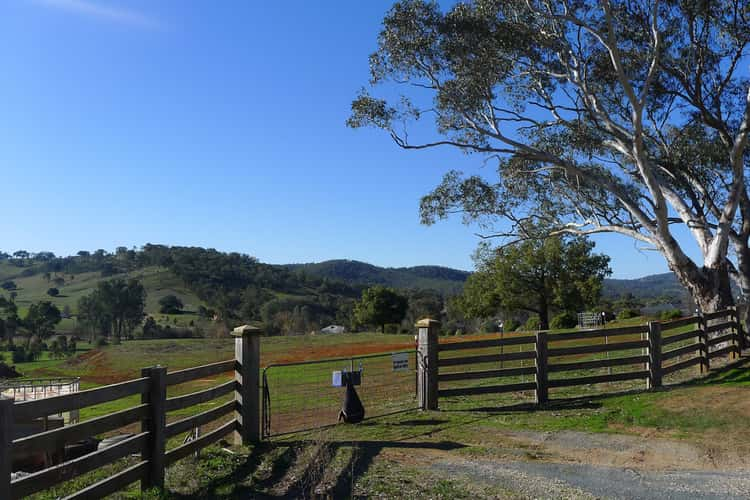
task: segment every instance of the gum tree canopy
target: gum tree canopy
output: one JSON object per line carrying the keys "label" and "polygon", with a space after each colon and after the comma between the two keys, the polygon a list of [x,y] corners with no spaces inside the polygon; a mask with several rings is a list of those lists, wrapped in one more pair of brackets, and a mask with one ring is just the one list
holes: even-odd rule
{"label": "gum tree canopy", "polygon": [[[750,293],[750,206],[745,179],[749,110],[746,46],[750,40],[750,1],[709,0],[476,0],[442,11],[436,2],[405,0],[396,3],[385,17],[376,52],[371,57],[371,85],[389,82],[405,94],[385,101],[364,90],[353,102],[350,127],[373,126],[387,130],[400,148],[416,149],[446,146],[484,155],[497,170],[490,176],[466,176],[452,170],[421,203],[422,222],[429,224],[457,212],[501,238],[524,239],[524,228],[533,223],[549,227],[549,234],[585,235],[609,232],[625,235],[659,251],[705,312],[732,305],[730,276]],[[676,226],[685,226],[702,253],[699,261],[692,260],[674,234]],[[407,134],[410,122],[434,119],[434,126],[421,126]],[[412,137],[427,134],[421,143]]]}

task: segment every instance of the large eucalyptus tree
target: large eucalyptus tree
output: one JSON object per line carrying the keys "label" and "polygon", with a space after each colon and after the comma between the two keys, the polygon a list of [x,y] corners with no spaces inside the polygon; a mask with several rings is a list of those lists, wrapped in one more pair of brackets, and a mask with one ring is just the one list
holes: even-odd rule
{"label": "large eucalyptus tree", "polygon": [[[371,57],[371,86],[387,83],[404,90],[396,93],[387,85],[384,100],[365,90],[353,101],[350,127],[373,126],[387,130],[397,145],[408,150],[446,146],[484,155],[497,167],[491,176],[466,176],[453,170],[421,203],[422,222],[429,224],[457,212],[482,225],[493,236],[524,239],[526,227],[540,222],[553,234],[587,235],[606,232],[622,234],[660,252],[702,309],[708,312],[732,304],[730,276],[750,292],[750,204],[745,177],[750,109],[746,48],[750,39],[750,1],[710,0],[474,0],[443,11],[437,3],[420,0],[398,1],[385,16],[376,51]],[[694,261],[674,234],[676,225],[687,227],[702,256]],[[430,126],[409,126],[420,119]]]}

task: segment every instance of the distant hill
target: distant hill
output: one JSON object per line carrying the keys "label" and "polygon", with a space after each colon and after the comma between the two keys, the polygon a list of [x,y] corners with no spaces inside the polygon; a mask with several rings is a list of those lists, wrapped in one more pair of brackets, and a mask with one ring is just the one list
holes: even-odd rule
{"label": "distant hill", "polygon": [[439,266],[421,266],[397,268],[385,268],[359,261],[339,259],[326,261],[318,263],[294,264],[286,265],[287,268],[313,276],[343,282],[353,286],[381,285],[404,289],[429,289],[451,294],[460,292],[470,272]]}
{"label": "distant hill", "polygon": [[687,292],[672,272],[653,275],[635,279],[604,279],[604,296],[608,298],[614,298],[629,293],[641,299],[656,299],[660,297],[667,297],[686,298]]}

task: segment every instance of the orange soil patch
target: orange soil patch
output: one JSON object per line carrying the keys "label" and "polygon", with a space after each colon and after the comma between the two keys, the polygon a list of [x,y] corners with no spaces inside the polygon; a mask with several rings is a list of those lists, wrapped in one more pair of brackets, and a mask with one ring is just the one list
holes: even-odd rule
{"label": "orange soil patch", "polygon": [[[439,344],[457,343],[465,341],[495,339],[500,339],[501,337],[499,333],[494,333],[478,334],[461,336],[443,337],[439,339]],[[531,332],[507,332],[502,335],[502,338],[512,338],[524,336],[532,336],[535,334]]]}

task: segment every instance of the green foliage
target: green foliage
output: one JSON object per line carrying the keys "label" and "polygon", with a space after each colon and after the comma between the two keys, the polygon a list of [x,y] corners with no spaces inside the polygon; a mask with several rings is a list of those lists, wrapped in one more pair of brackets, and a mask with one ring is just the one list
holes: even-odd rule
{"label": "green foliage", "polygon": [[627,308],[619,311],[616,316],[618,320],[623,320],[630,319],[635,317],[640,316],[640,311],[636,309],[631,309]]}
{"label": "green foliage", "polygon": [[49,288],[46,293],[51,297],[57,297],[60,293],[59,289],[54,287],[53,288]]}
{"label": "green foliage", "polygon": [[503,323],[503,330],[509,332],[515,331],[521,326],[520,322],[516,320],[511,318],[512,319],[505,320]]}
{"label": "green foliage", "polygon": [[[672,228],[701,221],[701,229],[690,232],[701,246],[711,241],[727,243],[728,232],[715,230],[727,223],[737,232],[748,223],[750,201],[744,194],[744,172],[737,162],[737,148],[746,153],[745,105],[746,75],[735,70],[750,44],[750,18],[737,15],[738,3],[726,0],[671,2],[568,2],[500,1],[441,2],[425,0],[401,0],[394,3],[382,21],[375,52],[369,56],[370,85],[353,99],[347,126],[380,128],[403,149],[451,147],[493,163],[488,175],[467,175],[452,170],[420,203],[421,222],[431,224],[460,212],[466,224],[476,223],[492,235],[525,238],[529,221],[545,221],[545,235],[619,233],[659,250],[692,291],[697,302],[732,301],[726,276],[729,244],[723,246],[709,267],[691,259]],[[740,262],[747,259],[748,241],[744,237],[735,253]],[[374,94],[381,85],[383,98]]]}
{"label": "green foliage", "polygon": [[125,280],[118,278],[110,280],[99,282],[96,290],[89,295],[81,298],[78,305],[79,312],[78,319],[88,330],[92,337],[101,334],[110,334],[114,336],[116,342],[125,335],[129,335],[143,320],[146,297],[146,291],[141,282],[135,279]]}
{"label": "green foliage", "polygon": [[108,343],[107,338],[103,336],[100,336],[96,338],[95,343],[94,345],[98,348],[104,347],[108,345]]}
{"label": "green foliage", "polygon": [[668,321],[678,319],[682,317],[683,315],[682,311],[678,309],[668,309],[670,310],[665,310],[660,313],[660,319],[663,321]]}
{"label": "green foliage", "polygon": [[524,331],[537,331],[541,329],[540,321],[538,316],[530,316],[524,324],[522,325],[521,330]]}
{"label": "green foliage", "polygon": [[9,291],[17,289],[17,286],[15,282],[10,280],[7,280],[0,284],[0,288],[5,289],[3,290]]}
{"label": "green foliage", "polygon": [[611,272],[608,265],[610,257],[593,253],[594,243],[584,238],[549,237],[541,240],[533,239],[492,250],[488,247],[480,247],[477,257],[479,269],[467,281],[460,302],[465,313],[474,317],[492,317],[499,313],[512,313],[523,311],[538,315],[542,329],[548,329],[549,315],[551,311],[583,310],[597,302],[600,296],[604,277]]}
{"label": "green foliage", "polygon": [[27,362],[27,356],[25,348],[21,346],[12,351],[12,359],[13,363],[23,363]]}
{"label": "green foliage", "polygon": [[566,329],[576,327],[578,322],[577,319],[577,314],[569,311],[565,311],[554,316],[550,322],[550,328],[555,329]]}
{"label": "green foliage", "polygon": [[385,332],[385,325],[390,324],[399,323],[404,319],[408,305],[408,299],[391,288],[387,288],[382,286],[377,286],[366,289],[362,293],[361,300],[356,303],[354,307],[354,321],[359,325],[376,325],[381,327],[381,331]]}
{"label": "green foliage", "polygon": [[164,314],[179,314],[184,307],[183,302],[175,295],[171,294],[163,297],[159,300],[160,312]]}
{"label": "green foliage", "polygon": [[24,319],[24,325],[29,329],[32,334],[36,335],[41,339],[45,338],[54,333],[55,327],[62,319],[60,310],[53,304],[47,301],[43,301],[30,306]]}

